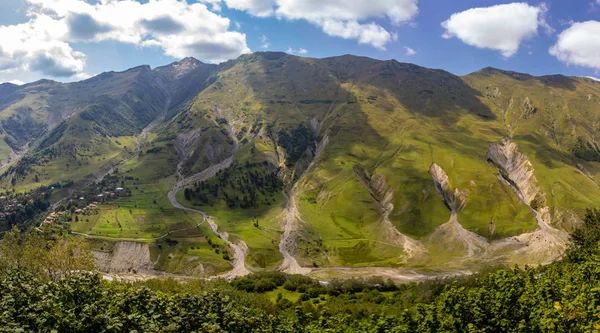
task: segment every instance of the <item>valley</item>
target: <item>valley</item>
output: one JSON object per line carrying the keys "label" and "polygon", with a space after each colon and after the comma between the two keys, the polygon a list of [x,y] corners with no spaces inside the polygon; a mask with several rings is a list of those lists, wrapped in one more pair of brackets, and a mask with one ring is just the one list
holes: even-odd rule
{"label": "valley", "polygon": [[[402,282],[471,274],[487,267],[546,264],[562,257],[570,242],[569,234],[582,223],[582,214],[600,200],[600,148],[595,144],[600,116],[600,84],[590,79],[555,75],[540,77],[488,68],[462,77],[410,64],[351,56],[316,59],[271,52],[257,52],[215,66],[190,58],[156,69],[143,66],[119,73],[104,73],[84,81],[64,84],[46,80],[0,91],[0,121],[3,129],[1,190],[9,195],[30,192],[49,185],[50,212],[62,212],[60,221],[49,223],[33,219],[42,228],[62,230],[89,243],[104,272],[110,276],[236,278],[253,272],[278,271],[328,280],[338,277],[384,276]],[[3,231],[20,222],[3,220]],[[88,210],[91,201],[99,204]],[[129,195],[109,195],[121,191]]]}

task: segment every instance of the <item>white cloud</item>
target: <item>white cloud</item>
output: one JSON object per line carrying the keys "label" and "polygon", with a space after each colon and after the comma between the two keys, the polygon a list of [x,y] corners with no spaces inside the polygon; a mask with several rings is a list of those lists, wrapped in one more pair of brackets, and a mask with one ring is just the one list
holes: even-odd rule
{"label": "white cloud", "polygon": [[268,49],[270,47],[270,43],[268,38],[267,36],[263,34],[260,38],[261,44],[261,46],[259,46],[263,49]]}
{"label": "white cloud", "polygon": [[290,47],[289,46],[285,53],[292,54],[298,54],[305,55],[309,52],[307,50],[303,48],[299,48],[298,50],[295,50]]}
{"label": "white cloud", "polygon": [[73,76],[72,78],[77,81],[84,80],[85,80],[94,76],[94,75],[89,74],[85,72],[81,72]]}
{"label": "white cloud", "polygon": [[303,19],[313,22],[318,22],[326,20],[345,21],[360,21],[378,17],[387,17],[392,23],[397,25],[411,20],[418,12],[417,0],[381,0],[359,1],[333,0],[277,0],[277,14],[289,19]]}
{"label": "white cloud", "polygon": [[189,3],[184,0],[150,0],[144,3],[127,0],[102,0],[94,5],[82,0],[27,0],[29,5],[28,12],[29,21],[18,25],[0,26],[0,71],[13,71],[20,69],[35,71],[54,77],[71,77],[82,74],[85,67],[85,55],[73,49],[71,45],[76,42],[91,42],[114,41],[131,44],[142,47],[160,47],[166,55],[178,58],[192,56],[211,62],[218,62],[227,60],[249,52],[245,34],[235,31],[230,31],[230,20],[210,11],[205,3],[209,4],[213,10],[220,9],[220,0],[203,0],[199,3]]}
{"label": "white cloud", "polygon": [[544,3],[536,7],[523,3],[512,3],[482,8],[474,8],[454,14],[446,21],[441,24],[446,31],[442,36],[447,39],[455,37],[467,44],[472,46],[500,51],[504,57],[511,57],[517,52],[522,42],[537,35],[540,26],[548,33],[552,33],[553,29],[547,24],[545,18],[548,8]]}
{"label": "white cloud", "polygon": [[416,55],[417,52],[413,49],[407,46],[404,47],[404,48],[406,52],[407,57],[408,56],[412,56]]}
{"label": "white cloud", "polygon": [[585,77],[599,82],[600,82],[600,78],[593,77],[589,76]]}
{"label": "white cloud", "polygon": [[582,22],[574,23],[567,29],[561,32],[555,45],[550,48],[549,53],[568,65],[576,65],[590,68],[600,70],[600,22],[595,21]]}
{"label": "white cloud", "polygon": [[346,21],[326,20],[322,22],[322,28],[325,33],[331,36],[340,37],[346,39],[357,39],[360,44],[369,44],[378,49],[385,50],[385,45],[396,38],[393,35],[383,28],[375,23],[361,24],[355,21]]}
{"label": "white cloud", "polygon": [[11,81],[4,82],[0,82],[0,84],[5,83],[9,83],[17,85],[23,85],[26,83],[20,80],[9,80]]}
{"label": "white cloud", "polygon": [[269,16],[274,13],[273,6],[273,0],[223,0],[229,8],[246,11],[255,16],[264,17]]}
{"label": "white cloud", "polygon": [[[221,0],[199,0],[199,2],[209,4],[211,5],[211,9],[214,11],[221,11]],[[109,0],[103,0],[106,1],[111,1]]]}
{"label": "white cloud", "polygon": [[319,27],[328,35],[348,39],[355,39],[361,44],[367,44],[379,49],[384,50],[387,44],[397,39],[396,34],[391,33],[383,27],[372,20],[385,18],[395,25],[409,23],[418,13],[418,0],[376,0],[364,1],[354,0],[350,1],[346,0],[224,0],[228,7],[246,11],[256,16],[265,16],[274,15],[279,18],[291,20],[305,20]]}
{"label": "white cloud", "polygon": [[31,18],[29,22],[16,25],[0,26],[0,70],[7,71],[14,71],[20,68],[33,71],[38,71],[46,75],[58,77],[67,77],[83,70],[85,63],[85,55],[72,49],[70,45],[62,40],[67,34],[67,29],[63,24],[44,14]]}

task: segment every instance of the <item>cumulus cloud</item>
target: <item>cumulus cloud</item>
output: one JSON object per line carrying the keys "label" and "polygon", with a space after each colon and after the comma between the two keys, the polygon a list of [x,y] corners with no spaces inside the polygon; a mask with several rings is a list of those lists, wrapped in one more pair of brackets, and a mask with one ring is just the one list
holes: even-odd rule
{"label": "cumulus cloud", "polygon": [[576,65],[590,68],[600,70],[600,22],[595,21],[582,22],[574,23],[567,29],[561,32],[555,45],[550,48],[549,53],[568,65]]}
{"label": "cumulus cloud", "polygon": [[93,39],[97,34],[110,31],[111,27],[107,24],[102,24],[98,22],[90,15],[86,13],[73,13],[67,16],[67,23],[71,38],[75,40],[86,40]]}
{"label": "cumulus cloud", "polygon": [[407,46],[404,47],[404,48],[406,52],[407,57],[408,56],[412,56],[416,55],[417,52],[413,49]]}
{"label": "cumulus cloud", "polygon": [[531,6],[526,3],[512,3],[482,8],[474,8],[454,14],[447,20],[443,22],[442,26],[445,30],[443,37],[447,39],[456,37],[466,44],[480,48],[490,49],[500,51],[504,57],[511,57],[517,52],[522,42],[536,36],[538,32],[538,28],[542,27],[547,33],[552,33],[553,29],[546,23],[545,16],[548,10],[547,6],[543,3],[537,7]]}
{"label": "cumulus cloud", "polygon": [[38,71],[45,75],[60,77],[67,77],[83,70],[85,63],[85,55],[72,49],[70,45],[62,40],[67,36],[68,28],[47,15],[40,14],[26,23],[8,26],[0,26],[0,70],[10,72],[19,69]]}
{"label": "cumulus cloud", "polygon": [[274,12],[273,8],[274,2],[273,0],[224,0],[227,6],[228,7],[234,9],[245,11],[255,16],[264,17],[270,16]]}
{"label": "cumulus cloud", "polygon": [[77,42],[91,42],[114,41],[131,44],[142,47],[157,47],[162,49],[164,54],[177,58],[192,56],[211,62],[225,61],[250,51],[246,43],[246,36],[239,32],[230,30],[230,20],[215,13],[208,9],[207,4],[214,10],[220,9],[220,0],[203,0],[198,3],[189,3],[184,0],[150,0],[143,3],[127,0],[101,0],[94,5],[82,0],[28,0],[28,22],[6,26],[0,26],[0,71],[13,71],[19,69],[38,71],[45,75],[56,77],[72,77],[77,78],[76,74],[82,75],[85,65],[85,55],[73,49],[71,44]]}
{"label": "cumulus cloud", "polygon": [[292,20],[305,20],[319,27],[328,35],[348,39],[355,39],[361,44],[367,44],[384,51],[387,44],[397,39],[397,35],[390,32],[372,20],[384,18],[393,24],[398,25],[410,22],[418,13],[418,0],[381,0],[359,1],[335,0],[224,0],[228,7],[246,11],[256,16],[265,16],[274,15],[278,18]]}

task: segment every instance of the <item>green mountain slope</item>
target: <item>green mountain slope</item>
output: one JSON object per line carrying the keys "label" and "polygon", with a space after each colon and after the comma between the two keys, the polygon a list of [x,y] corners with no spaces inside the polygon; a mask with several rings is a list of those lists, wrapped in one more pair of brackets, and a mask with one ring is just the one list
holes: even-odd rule
{"label": "green mountain slope", "polygon": [[27,85],[9,94],[5,108],[0,114],[5,135],[4,141],[12,151],[26,153],[21,160],[7,169],[3,181],[19,188],[27,188],[37,183],[46,184],[67,180],[80,181],[90,176],[97,177],[124,158],[135,153],[138,148],[135,138],[146,127],[173,109],[178,108],[203,88],[203,84],[216,68],[190,59],[153,70],[148,66],[141,66],[120,73],[108,72],[81,82],[65,84],[43,81]]}
{"label": "green mountain slope", "polygon": [[[478,73],[462,78],[440,70],[431,70],[408,64],[348,56],[325,59],[305,59],[277,53],[259,53],[242,57],[222,66],[213,84],[199,94],[187,116],[213,121],[216,127],[223,118],[219,137],[230,129],[243,145],[236,155],[236,160],[267,161],[266,168],[276,168],[294,193],[298,214],[295,224],[297,243],[296,257],[305,265],[345,266],[378,265],[463,265],[465,258],[474,263],[496,259],[509,262],[542,261],[554,256],[564,248],[564,237],[560,236],[555,249],[546,251],[532,240],[541,237],[532,231],[540,229],[537,216],[548,206],[548,224],[559,229],[569,229],[578,223],[578,217],[599,192],[595,182],[578,169],[577,165],[593,174],[595,167],[577,157],[573,150],[576,138],[568,146],[556,148],[554,143],[540,137],[536,148],[521,137],[540,135],[548,120],[542,116],[514,118],[524,129],[534,133],[517,135],[507,128],[504,113],[490,96],[488,85],[501,79],[487,76],[488,84]],[[488,149],[506,137],[511,137],[532,165],[539,184],[539,198],[545,198],[536,207],[529,201],[522,200],[511,186],[499,176],[504,172],[488,160]],[[530,78],[539,84],[519,89],[520,78],[508,75],[504,84],[512,86],[523,97],[502,93],[508,101],[519,98],[522,106],[529,90],[529,103],[537,103],[544,90],[555,89],[562,99],[577,106],[580,123],[587,123],[590,114],[597,113],[597,103],[581,103],[598,94],[598,84],[590,80],[565,78],[566,83],[556,78]],[[429,168],[434,163],[441,167],[453,191],[466,193],[461,210],[449,211],[437,188]],[[224,228],[244,239],[253,238],[251,227],[256,214],[237,209],[235,221],[223,222]],[[285,205],[281,203],[279,221],[273,221],[273,212],[266,214],[268,227],[281,228]],[[217,217],[231,214],[223,209],[213,209],[200,206]],[[550,168],[539,164],[542,154],[557,165]],[[521,235],[528,240],[520,245],[506,240]],[[548,185],[549,178],[561,178],[557,186]],[[307,169],[318,149],[321,153],[311,168]],[[460,229],[451,221],[453,215],[459,223]],[[582,93],[571,93],[580,85]],[[205,166],[211,163],[195,159]],[[589,130],[582,139],[589,140]],[[523,249],[530,243],[533,250]],[[439,238],[448,240],[442,246]]]}
{"label": "green mountain slope", "polygon": [[[599,200],[600,148],[597,144],[597,122],[600,116],[600,83],[588,79],[557,76],[538,77],[488,68],[463,77],[410,64],[351,56],[314,59],[269,52],[245,55],[217,66],[203,64],[191,58],[154,70],[144,65],[121,73],[106,73],[92,79],[67,85],[44,81],[20,87],[0,85],[0,121],[4,129],[5,155],[28,152],[7,167],[2,180],[4,188],[25,189],[70,178],[78,188],[116,166],[130,175],[125,184],[136,188],[135,194],[147,199],[117,203],[153,213],[135,215],[138,224],[128,234],[142,231],[159,215],[179,216],[190,224],[191,212],[170,208],[166,192],[175,187],[176,201],[209,214],[234,243],[247,244],[246,265],[252,269],[278,269],[328,275],[327,267],[350,267],[370,273],[371,266],[453,270],[471,269],[489,263],[543,263],[561,256],[568,243],[567,233],[579,224],[585,209]],[[76,230],[101,234],[101,226],[91,222]],[[110,224],[117,214],[108,208],[98,220]],[[207,168],[217,175],[211,179],[204,179]]]}

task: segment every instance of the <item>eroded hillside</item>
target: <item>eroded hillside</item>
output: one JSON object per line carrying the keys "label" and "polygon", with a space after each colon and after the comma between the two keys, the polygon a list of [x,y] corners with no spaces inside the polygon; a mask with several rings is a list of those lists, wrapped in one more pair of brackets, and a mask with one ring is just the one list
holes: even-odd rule
{"label": "eroded hillside", "polygon": [[[56,124],[41,105],[52,98],[31,99],[31,90],[40,85],[58,85],[47,81],[18,88],[3,85],[1,100],[8,123],[47,122],[47,135],[35,137],[25,133],[20,137],[5,129],[9,154],[30,151],[5,171],[4,184],[23,188],[60,179],[84,180],[107,164],[128,174],[123,183],[140,196],[101,212],[98,224],[73,225],[79,232],[97,236],[115,217],[135,220],[130,229],[143,231],[153,216],[172,216],[160,230],[200,223],[203,235],[185,242],[223,238],[234,266],[238,271],[272,269],[327,275],[339,267],[353,267],[361,274],[369,274],[371,267],[453,270],[475,269],[483,264],[531,264],[548,262],[560,256],[569,242],[567,232],[577,226],[584,210],[600,200],[598,180],[600,150],[596,144],[600,109],[600,83],[587,79],[557,76],[537,77],[487,68],[464,77],[409,64],[350,56],[321,59],[302,58],[280,53],[256,53],[216,66],[203,65],[191,59],[153,70],[144,66],[122,73],[108,73],[67,87],[94,85],[94,102],[81,106],[67,104],[52,110]],[[160,267],[182,271],[185,263],[169,264],[161,249],[150,258]],[[172,248],[174,259],[188,257],[196,245]],[[206,258],[213,267],[226,267],[213,256]],[[69,170],[69,174],[53,177],[52,170]],[[204,259],[199,251],[193,260],[195,266]],[[180,204],[195,210],[181,210]],[[28,106],[32,111],[17,112]],[[133,233],[123,230],[114,235]]]}

